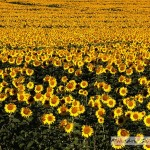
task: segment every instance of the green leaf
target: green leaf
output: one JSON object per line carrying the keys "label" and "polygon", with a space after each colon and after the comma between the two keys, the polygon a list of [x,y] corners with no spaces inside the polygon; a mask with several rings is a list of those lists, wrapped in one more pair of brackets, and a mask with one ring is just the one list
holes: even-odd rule
{"label": "green leaf", "polygon": [[13,118],[13,122],[19,123],[21,121],[19,119],[15,118]]}
{"label": "green leaf", "polygon": [[22,147],[26,144],[22,143],[18,146],[21,148],[24,148]]}
{"label": "green leaf", "polygon": [[27,148],[31,148],[31,147],[34,143],[34,141],[30,141],[27,146]]}

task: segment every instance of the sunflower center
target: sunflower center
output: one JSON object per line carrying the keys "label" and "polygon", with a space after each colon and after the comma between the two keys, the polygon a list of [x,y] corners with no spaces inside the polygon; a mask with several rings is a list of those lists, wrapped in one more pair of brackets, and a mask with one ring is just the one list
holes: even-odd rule
{"label": "sunflower center", "polygon": [[150,118],[147,118],[146,121],[149,125],[150,123]]}
{"label": "sunflower center", "polygon": [[91,133],[90,132],[90,128],[89,127],[85,127],[84,129],[84,133],[87,134]]}
{"label": "sunflower center", "polygon": [[7,107],[8,110],[12,110],[13,108],[13,104],[9,104]]}

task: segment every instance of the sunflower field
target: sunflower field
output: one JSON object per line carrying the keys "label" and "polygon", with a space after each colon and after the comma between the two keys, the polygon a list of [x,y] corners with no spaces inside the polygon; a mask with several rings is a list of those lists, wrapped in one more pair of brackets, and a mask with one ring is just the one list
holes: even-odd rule
{"label": "sunflower field", "polygon": [[[104,150],[113,150],[117,149],[128,150],[150,150],[150,7],[150,1],[146,0],[142,1],[138,0],[67,0],[0,0],[0,104],[0,150]],[[126,145],[126,141],[130,136],[135,137],[135,145]],[[118,137],[115,141],[111,142],[112,135]]]}

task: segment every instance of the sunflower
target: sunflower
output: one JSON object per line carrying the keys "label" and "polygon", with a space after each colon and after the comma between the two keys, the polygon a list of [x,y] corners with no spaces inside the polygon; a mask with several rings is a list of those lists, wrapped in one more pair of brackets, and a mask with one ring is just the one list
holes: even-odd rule
{"label": "sunflower", "polygon": [[49,86],[53,88],[56,87],[57,83],[57,81],[55,77],[50,77],[49,82]]}
{"label": "sunflower", "polygon": [[32,115],[32,111],[28,108],[26,107],[22,107],[21,110],[21,116],[27,118],[31,116]]}
{"label": "sunflower", "polygon": [[28,68],[26,69],[26,73],[28,76],[32,76],[34,72],[34,70]]}
{"label": "sunflower", "polygon": [[143,143],[144,139],[144,135],[140,133],[137,133],[135,137],[135,140],[137,144],[139,144]]}
{"label": "sunflower", "polygon": [[86,138],[90,137],[90,135],[91,137],[94,132],[93,128],[92,127],[87,125],[83,125],[82,128],[82,136]]}
{"label": "sunflower", "polygon": [[50,114],[46,114],[45,118],[46,120],[46,124],[50,125],[55,122],[56,118],[55,117],[51,112]]}
{"label": "sunflower", "polygon": [[34,87],[34,82],[31,82],[31,81],[27,83],[27,88],[29,89],[33,89]]}
{"label": "sunflower", "polygon": [[55,107],[57,107],[59,104],[60,100],[58,96],[54,95],[50,98],[50,106]]}
{"label": "sunflower", "polygon": [[124,139],[121,137],[117,137],[114,139],[113,140],[111,143],[112,147],[115,149],[123,149],[121,148],[125,147],[125,143],[126,143]]}
{"label": "sunflower", "polygon": [[82,70],[81,69],[77,69],[75,72],[75,76],[80,76],[82,74]]}
{"label": "sunflower", "polygon": [[130,119],[133,121],[137,121],[142,119],[142,117],[141,112],[140,114],[137,110],[136,112],[132,112],[130,115]]}
{"label": "sunflower", "polygon": [[34,99],[33,96],[30,95],[26,100],[26,103],[29,104],[33,104],[34,103]]}
{"label": "sunflower", "polygon": [[8,74],[12,77],[10,78],[15,78],[17,74],[15,71],[12,71]]}
{"label": "sunflower", "polygon": [[139,73],[143,72],[144,70],[144,66],[139,64],[140,65],[136,65],[135,68],[135,70]]}
{"label": "sunflower", "polygon": [[119,64],[118,69],[120,73],[121,71],[121,73],[126,71],[126,65],[124,64]]}
{"label": "sunflower", "polygon": [[40,93],[36,93],[34,97],[34,100],[37,101],[42,101],[43,99],[43,95]]}
{"label": "sunflower", "polygon": [[47,87],[46,90],[46,92],[48,92],[52,94],[53,94],[54,90],[52,87]]}
{"label": "sunflower", "polygon": [[132,68],[128,68],[127,70],[126,68],[126,75],[129,76],[133,74],[133,69]]}
{"label": "sunflower", "polygon": [[143,148],[146,150],[150,150],[150,138],[146,138],[144,141]]}
{"label": "sunflower", "polygon": [[59,126],[61,127],[65,127],[66,126],[68,122],[67,119],[64,119],[60,121]]}
{"label": "sunflower", "polygon": [[6,92],[6,94],[4,93],[0,93],[0,102],[5,101],[8,96]]}
{"label": "sunflower", "polygon": [[126,118],[122,116],[116,119],[116,124],[120,126],[124,124],[126,119],[124,119]]}
{"label": "sunflower", "polygon": [[61,105],[63,106],[60,106],[57,110],[59,114],[64,115],[67,113],[68,109],[65,105]]}
{"label": "sunflower", "polygon": [[70,115],[70,116],[77,117],[79,114],[79,107],[73,106],[69,109]]}
{"label": "sunflower", "polygon": [[85,111],[85,106],[83,105],[79,105],[79,114],[83,114]]}
{"label": "sunflower", "polygon": [[94,101],[93,106],[94,107],[100,109],[102,105],[100,101],[100,99],[99,101],[98,99]]}
{"label": "sunflower", "polygon": [[64,97],[65,101],[65,103],[69,104],[72,103],[73,99],[73,96],[71,95],[67,95],[69,96]]}
{"label": "sunflower", "polygon": [[124,140],[128,139],[130,135],[129,131],[125,129],[120,129],[117,131],[117,135],[120,137],[123,137]]}
{"label": "sunflower", "polygon": [[66,90],[70,92],[74,91],[76,88],[77,83],[76,82],[75,80],[71,80],[67,83],[66,88]]}
{"label": "sunflower", "polygon": [[141,86],[142,85],[146,85],[148,81],[147,82],[147,77],[144,76],[138,79],[138,80]]}
{"label": "sunflower", "polygon": [[107,105],[109,108],[113,108],[116,104],[116,100],[113,99],[109,99],[107,103]]}
{"label": "sunflower", "polygon": [[26,88],[25,85],[21,84],[20,83],[17,87],[18,91],[20,92],[24,92]]}
{"label": "sunflower", "polygon": [[144,117],[144,124],[148,127],[150,127],[150,115],[148,115]]}
{"label": "sunflower", "polygon": [[42,63],[38,60],[34,60],[33,62],[33,66],[36,67],[40,66],[41,64]]}
{"label": "sunflower", "polygon": [[74,99],[72,102],[72,106],[75,106],[79,107],[80,103],[80,101]]}
{"label": "sunflower", "polygon": [[46,114],[43,114],[41,117],[41,122],[44,124],[48,123],[47,122],[46,118]]}
{"label": "sunflower", "polygon": [[105,92],[109,93],[111,90],[111,85],[106,84],[105,83],[102,87],[104,91]]}
{"label": "sunflower", "polygon": [[94,100],[92,99],[91,98],[88,102],[88,106],[93,107],[94,107]]}
{"label": "sunflower", "polygon": [[129,110],[131,110],[135,108],[136,106],[136,102],[133,100],[128,100],[126,104]]}
{"label": "sunflower", "polygon": [[126,78],[125,80],[125,84],[128,85],[130,85],[132,81],[132,79],[130,78]]}
{"label": "sunflower", "polygon": [[150,109],[150,102],[148,102],[146,106],[149,111]]}
{"label": "sunflower", "polygon": [[65,129],[66,132],[69,133],[73,131],[74,124],[69,122],[67,122],[67,124],[64,129]]}
{"label": "sunflower", "polygon": [[98,119],[98,123],[103,124],[104,122],[104,118],[103,117],[99,117]]}
{"label": "sunflower", "polygon": [[111,97],[107,94],[102,94],[102,95],[101,99],[103,103],[108,103],[108,101],[110,98]]}
{"label": "sunflower", "polygon": [[48,76],[47,74],[43,79],[44,82],[48,82],[50,78],[49,74]]}
{"label": "sunflower", "polygon": [[99,108],[95,113],[96,117],[98,118],[106,114],[106,112],[104,108]]}
{"label": "sunflower", "polygon": [[78,61],[77,64],[79,68],[83,67],[84,63],[83,61]]}
{"label": "sunflower", "polygon": [[125,87],[121,87],[119,90],[119,94],[122,96],[126,96],[128,92],[128,89]]}
{"label": "sunflower", "polygon": [[122,114],[123,116],[123,112],[122,107],[118,107],[114,109],[114,118],[117,118],[121,116]]}
{"label": "sunflower", "polygon": [[11,103],[7,104],[5,104],[4,108],[6,113],[14,113],[15,112],[17,108],[15,104]]}
{"label": "sunflower", "polygon": [[88,82],[84,80],[82,80],[80,84],[81,88],[86,88],[88,86]]}
{"label": "sunflower", "polygon": [[21,102],[26,101],[26,97],[24,92],[18,92],[17,95],[18,102],[19,101]]}
{"label": "sunflower", "polygon": [[67,76],[63,76],[61,79],[62,82],[65,83],[66,83],[68,79]]}
{"label": "sunflower", "polygon": [[39,93],[43,91],[43,85],[35,85],[35,87],[34,91],[37,93]]}
{"label": "sunflower", "polygon": [[68,73],[70,74],[74,73],[74,67],[73,69],[72,67],[68,69]]}

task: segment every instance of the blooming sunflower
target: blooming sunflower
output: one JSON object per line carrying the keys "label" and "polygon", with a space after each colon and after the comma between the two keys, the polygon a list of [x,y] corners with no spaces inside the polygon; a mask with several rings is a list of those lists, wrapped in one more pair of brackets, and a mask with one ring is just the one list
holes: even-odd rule
{"label": "blooming sunflower", "polygon": [[57,82],[56,78],[52,77],[50,77],[49,82],[49,86],[53,88],[56,87],[57,83]]}
{"label": "blooming sunflower", "polygon": [[60,101],[59,97],[55,95],[53,95],[50,99],[50,106],[55,107],[57,107]]}
{"label": "blooming sunflower", "polygon": [[85,106],[84,105],[80,105],[79,108],[79,114],[81,114],[85,112]]}
{"label": "blooming sunflower", "polygon": [[42,92],[43,90],[43,85],[35,85],[35,92],[38,93]]}
{"label": "blooming sunflower", "polygon": [[117,132],[117,134],[118,136],[123,138],[125,140],[129,138],[130,134],[128,130],[124,129],[119,129]]}
{"label": "blooming sunflower", "polygon": [[87,125],[83,125],[82,128],[82,136],[86,138],[90,137],[90,135],[91,137],[94,132],[93,128],[92,127]]}
{"label": "blooming sunflower", "polygon": [[121,87],[119,90],[119,94],[122,96],[126,96],[128,92],[127,88],[125,87]]}
{"label": "blooming sunflower", "polygon": [[33,89],[34,87],[34,82],[30,82],[32,81],[28,82],[27,87],[29,89]]}
{"label": "blooming sunflower", "polygon": [[63,83],[67,82],[68,79],[67,76],[63,76],[61,79],[61,80]]}
{"label": "blooming sunflower", "polygon": [[137,133],[135,137],[135,139],[136,143],[141,144],[139,143],[143,143],[144,137],[144,135],[140,133]]}
{"label": "blooming sunflower", "polygon": [[55,117],[51,112],[50,114],[46,114],[45,118],[46,120],[46,124],[50,125],[55,122],[56,118]]}
{"label": "blooming sunflower", "polygon": [[73,131],[74,124],[72,123],[67,122],[67,124],[64,129],[65,129],[66,132],[69,133]]}
{"label": "blooming sunflower", "polygon": [[84,80],[83,81],[82,80],[80,84],[81,88],[86,88],[88,86],[88,82]]}
{"label": "blooming sunflower", "polygon": [[109,93],[111,90],[111,85],[108,84],[104,84],[102,87],[102,88],[104,91],[105,92]]}
{"label": "blooming sunflower", "polygon": [[133,100],[128,100],[126,104],[129,110],[131,110],[135,108],[136,106],[136,102]]}
{"label": "blooming sunflower", "polygon": [[113,108],[116,104],[116,100],[113,99],[109,99],[107,103],[107,105],[109,108]]}
{"label": "blooming sunflower", "polygon": [[95,113],[96,117],[98,118],[103,116],[103,114],[104,116],[106,112],[104,108],[99,108]]}
{"label": "blooming sunflower", "polygon": [[77,117],[79,114],[79,107],[74,106],[69,109],[70,115],[71,116]]}
{"label": "blooming sunflower", "polygon": [[68,69],[68,73],[70,74],[74,73],[75,69],[74,71],[74,67],[73,69],[72,67]]}
{"label": "blooming sunflower", "polygon": [[99,117],[98,120],[99,123],[102,124],[104,123],[104,118],[103,117]]}
{"label": "blooming sunflower", "polygon": [[114,109],[114,118],[116,118],[120,117],[123,113],[122,107],[118,107]]}
{"label": "blooming sunflower", "polygon": [[57,110],[59,114],[65,115],[67,113],[68,109],[65,105],[61,105],[63,106],[60,106]]}
{"label": "blooming sunflower", "polygon": [[21,110],[21,116],[27,118],[31,116],[32,115],[32,111],[28,108],[26,107],[22,107]]}
{"label": "blooming sunflower", "polygon": [[144,141],[143,148],[146,150],[150,150],[150,138],[146,138]]}
{"label": "blooming sunflower", "polygon": [[144,124],[148,127],[150,127],[150,115],[148,115],[144,117]]}
{"label": "blooming sunflower", "polygon": [[28,68],[26,69],[26,73],[28,76],[32,76],[34,72],[34,70]]}
{"label": "blooming sunflower", "polygon": [[10,113],[10,114],[15,112],[17,108],[15,104],[11,103],[7,104],[5,104],[4,108],[6,112],[6,113]]}
{"label": "blooming sunflower", "polygon": [[132,112],[130,115],[130,119],[133,121],[137,121],[142,119],[142,114],[137,111],[136,112]]}
{"label": "blooming sunflower", "polygon": [[111,142],[112,147],[115,149],[123,149],[121,148],[125,147],[125,140],[121,137],[115,137],[117,138],[112,140],[114,141]]}
{"label": "blooming sunflower", "polygon": [[74,91],[76,88],[77,83],[76,82],[75,80],[71,80],[67,83],[66,88],[66,90],[70,92]]}

